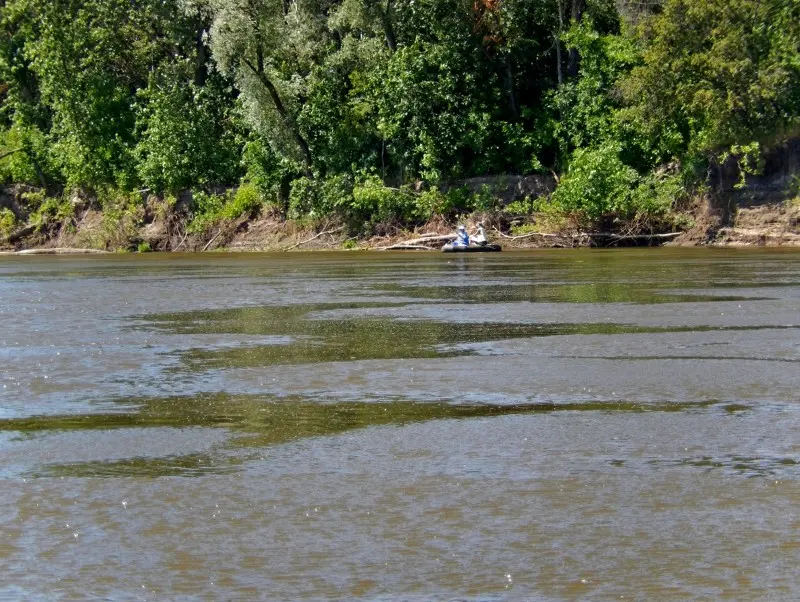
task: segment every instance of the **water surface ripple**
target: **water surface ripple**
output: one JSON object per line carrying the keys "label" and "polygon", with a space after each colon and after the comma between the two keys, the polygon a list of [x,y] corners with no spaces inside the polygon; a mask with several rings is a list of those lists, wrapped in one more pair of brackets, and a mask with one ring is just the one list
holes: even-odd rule
{"label": "water surface ripple", "polygon": [[457,257],[435,254],[308,253],[264,255],[161,255],[93,257],[0,257],[0,599],[493,601],[518,600],[795,600],[800,590],[800,285],[800,252],[779,250],[568,250]]}

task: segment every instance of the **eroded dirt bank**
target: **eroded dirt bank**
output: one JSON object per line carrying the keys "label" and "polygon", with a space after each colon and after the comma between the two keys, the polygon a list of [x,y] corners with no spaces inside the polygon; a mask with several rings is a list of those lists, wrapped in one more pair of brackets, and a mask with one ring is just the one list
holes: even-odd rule
{"label": "eroded dirt bank", "polygon": [[[43,230],[27,228],[3,240],[0,251],[12,252],[33,249],[61,252],[65,249],[120,251],[270,251],[341,249],[438,249],[453,231],[453,225],[440,220],[409,230],[386,225],[379,233],[369,237],[350,236],[343,225],[335,221],[304,224],[268,216],[222,223],[203,234],[186,233],[187,218],[173,215],[136,225],[110,224],[107,216],[95,209],[86,209],[75,218]],[[483,219],[490,239],[506,248],[649,246],[668,244],[687,246],[800,246],[800,201],[795,200],[738,207],[726,218],[711,203],[698,202],[692,227],[682,232],[629,235],[618,232],[587,232],[572,228],[556,232],[530,232],[513,235],[507,220],[491,215],[474,216],[466,221],[468,229]]]}
{"label": "eroded dirt bank", "polygon": [[[28,249],[54,250],[89,249],[104,251],[280,251],[337,249],[439,249],[456,225],[439,218],[410,230],[391,223],[374,226],[370,235],[358,234],[335,219],[315,221],[287,221],[273,214],[218,221],[199,232],[191,231],[191,197],[186,195],[171,203],[152,195],[123,211],[100,211],[97,200],[77,193],[48,216],[26,214],[26,195],[39,194],[34,188],[19,186],[0,190],[0,209],[15,214],[17,226],[0,238],[0,252],[16,252]],[[515,219],[503,212],[475,215],[464,221],[470,230],[480,221],[484,221],[490,239],[506,248],[645,246],[668,244],[690,246],[800,246],[800,139],[791,140],[767,153],[762,175],[742,177],[734,160],[709,172],[708,187],[686,208],[686,228],[676,232],[642,233],[618,224],[606,231],[586,231],[574,226],[549,227],[534,216]],[[477,186],[491,185],[501,205],[533,195],[548,195],[555,183],[542,176],[506,176],[465,182]]]}

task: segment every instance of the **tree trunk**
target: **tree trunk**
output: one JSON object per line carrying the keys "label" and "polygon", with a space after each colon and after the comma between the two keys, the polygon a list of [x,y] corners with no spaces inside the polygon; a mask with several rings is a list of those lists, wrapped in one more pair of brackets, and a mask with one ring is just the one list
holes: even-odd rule
{"label": "tree trunk", "polygon": [[[567,73],[569,77],[573,78],[577,76],[580,56],[577,49],[571,48],[569,51],[569,58],[567,70]],[[571,20],[573,24],[579,24],[582,20],[582,16],[585,9],[585,0],[572,0],[571,13]]]}
{"label": "tree trunk", "polygon": [[307,142],[300,133],[297,125],[293,117],[285,107],[276,88],[264,71],[263,56],[259,51],[257,57],[258,66],[253,65],[246,57],[242,59],[245,64],[257,77],[267,90],[278,112],[296,143],[302,152],[304,161],[304,169],[307,176],[311,177],[312,174],[311,169],[313,162],[310,148]]}
{"label": "tree trunk", "polygon": [[195,83],[199,88],[205,85],[208,76],[207,61],[207,51],[203,36],[204,29],[202,21],[198,20],[196,31],[196,50],[197,54],[195,76]]}
{"label": "tree trunk", "polygon": [[506,79],[507,81],[507,87],[509,98],[510,109],[514,119],[519,119],[519,114],[516,99],[514,78],[512,69],[510,56],[505,52]]}
{"label": "tree trunk", "polygon": [[564,16],[563,4],[564,0],[558,0],[558,18],[559,24],[555,42],[556,46],[557,70],[557,80],[560,86],[563,82],[562,60],[561,45],[561,35],[563,34]]}
{"label": "tree trunk", "polygon": [[385,9],[382,9],[378,3],[378,9],[380,16],[381,24],[383,28],[387,46],[393,53],[396,49],[396,38],[393,29],[391,17],[391,6],[392,0],[387,0]]}

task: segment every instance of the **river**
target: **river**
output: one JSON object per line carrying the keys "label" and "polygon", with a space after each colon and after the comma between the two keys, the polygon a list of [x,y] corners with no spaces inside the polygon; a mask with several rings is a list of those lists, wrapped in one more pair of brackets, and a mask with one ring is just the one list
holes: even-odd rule
{"label": "river", "polygon": [[72,257],[0,257],[0,599],[505,601],[510,600],[795,600],[800,592],[800,252],[776,249],[583,249],[455,256],[425,253],[156,254]]}

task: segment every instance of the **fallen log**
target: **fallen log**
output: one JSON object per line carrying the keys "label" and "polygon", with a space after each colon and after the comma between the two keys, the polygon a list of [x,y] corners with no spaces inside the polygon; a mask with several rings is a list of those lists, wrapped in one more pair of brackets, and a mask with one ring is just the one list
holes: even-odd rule
{"label": "fallen log", "polygon": [[16,255],[54,255],[77,254],[110,254],[109,251],[94,249],[72,248],[56,247],[54,248],[46,248],[28,249],[15,252]]}
{"label": "fallen log", "polygon": [[378,247],[378,250],[392,250],[399,249],[410,246],[423,246],[423,243],[434,242],[440,242],[452,240],[456,238],[456,234],[450,234],[446,235],[438,235],[426,236],[396,243],[396,244],[384,247]]}
{"label": "fallen log", "polygon": [[391,247],[381,248],[378,250],[432,250],[432,247],[423,245],[394,245]]}
{"label": "fallen log", "polygon": [[608,232],[599,232],[597,233],[581,233],[577,236],[585,236],[593,238],[607,237],[617,240],[634,240],[659,239],[668,239],[680,236],[683,232],[676,232],[656,234],[648,234],[626,235]]}
{"label": "fallen log", "polygon": [[344,226],[330,230],[325,230],[325,229],[317,234],[305,240],[299,242],[291,246],[286,248],[285,251],[292,250],[302,245],[312,241],[324,235],[336,233],[342,231],[344,228]]}
{"label": "fallen log", "polygon": [[628,240],[670,239],[680,236],[683,232],[676,232],[656,234],[644,234],[630,235],[608,232],[580,232],[576,234],[562,234],[542,233],[536,232],[513,236],[504,233],[495,228],[494,230],[503,238],[510,240],[518,240],[537,236],[545,238],[581,238],[585,237],[590,239],[597,238],[609,238],[615,241]]}
{"label": "fallen log", "polygon": [[538,236],[548,238],[560,238],[573,237],[576,235],[563,235],[544,233],[535,232],[522,235],[518,235],[514,236],[505,234],[496,228],[493,229],[502,237],[511,240],[516,240],[534,237],[534,236]]}
{"label": "fallen log", "polygon": [[208,250],[208,249],[215,240],[219,237],[223,230],[221,226],[216,235],[213,236],[207,243],[202,250],[202,252],[204,252]]}

